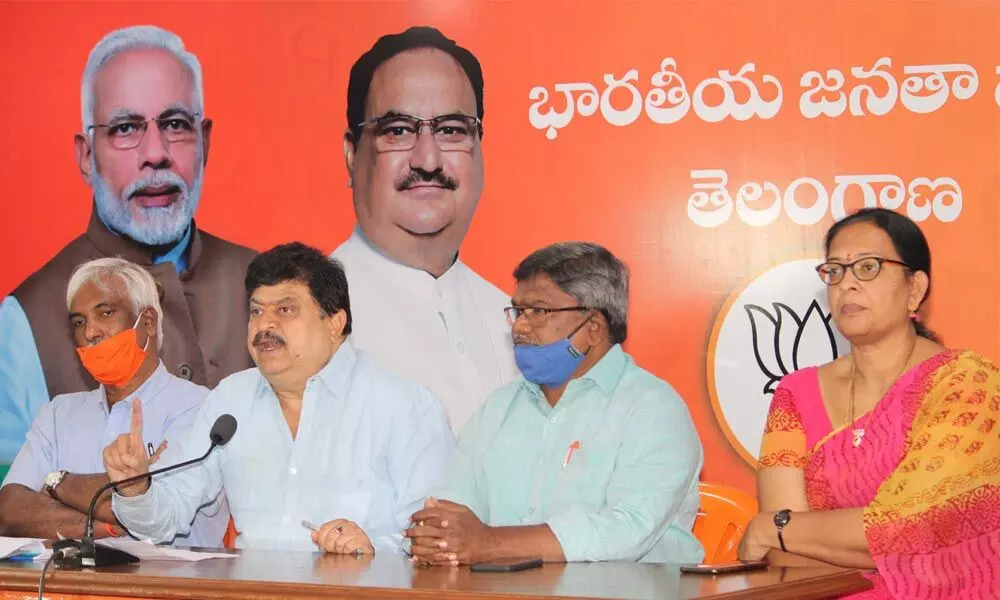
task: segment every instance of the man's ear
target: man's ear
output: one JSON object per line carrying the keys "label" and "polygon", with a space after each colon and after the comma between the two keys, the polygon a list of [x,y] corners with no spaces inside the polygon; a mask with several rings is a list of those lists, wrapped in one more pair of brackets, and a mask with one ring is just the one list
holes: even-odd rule
{"label": "man's ear", "polygon": [[91,165],[91,156],[92,150],[88,136],[84,134],[76,134],[74,137],[74,148],[78,169],[82,178],[87,185],[91,185],[92,178]]}
{"label": "man's ear", "polygon": [[596,312],[591,316],[589,321],[585,327],[590,345],[596,345],[605,340],[610,339],[610,328],[606,318],[602,312]]}
{"label": "man's ear", "polygon": [[335,342],[339,342],[345,337],[344,332],[347,320],[347,315],[346,311],[341,309],[336,312],[328,318],[329,332],[331,336],[331,340]]}
{"label": "man's ear", "polygon": [[345,132],[343,138],[343,149],[346,167],[348,174],[348,187],[353,187],[354,162],[357,148],[357,141],[352,131],[348,128]]}
{"label": "man's ear", "polygon": [[152,340],[157,338],[158,330],[158,324],[159,316],[155,310],[151,308],[146,308],[141,312],[137,329],[139,329],[145,333],[147,340]]}
{"label": "man's ear", "polygon": [[207,164],[211,142],[211,136],[213,128],[213,120],[205,118],[202,122],[202,133],[203,157],[202,155],[203,166]]}

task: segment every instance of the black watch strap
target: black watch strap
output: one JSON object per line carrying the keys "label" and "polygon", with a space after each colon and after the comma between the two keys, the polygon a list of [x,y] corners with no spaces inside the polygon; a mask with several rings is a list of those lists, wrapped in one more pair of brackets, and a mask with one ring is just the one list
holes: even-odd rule
{"label": "black watch strap", "polygon": [[790,522],[791,512],[789,509],[784,509],[776,513],[774,517],[774,523],[776,527],[779,543],[782,551],[787,552],[786,546],[783,537],[783,528]]}

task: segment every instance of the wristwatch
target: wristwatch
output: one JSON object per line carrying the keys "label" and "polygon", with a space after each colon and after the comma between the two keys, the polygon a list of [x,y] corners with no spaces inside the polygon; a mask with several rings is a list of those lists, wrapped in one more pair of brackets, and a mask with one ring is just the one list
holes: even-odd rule
{"label": "wristwatch", "polygon": [[58,470],[50,473],[45,477],[42,490],[55,500],[56,498],[55,493],[55,489],[61,482],[67,473],[65,470]]}
{"label": "wristwatch", "polygon": [[790,522],[791,512],[788,508],[777,512],[776,512],[773,520],[777,530],[777,534],[782,551],[787,552],[783,538],[783,528]]}

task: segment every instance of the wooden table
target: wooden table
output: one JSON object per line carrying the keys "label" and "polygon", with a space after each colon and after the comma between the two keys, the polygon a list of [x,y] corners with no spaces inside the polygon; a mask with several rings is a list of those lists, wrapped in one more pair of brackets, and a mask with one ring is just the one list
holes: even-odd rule
{"label": "wooden table", "polygon": [[[372,559],[293,552],[244,551],[233,558],[210,559],[192,563],[148,561],[136,566],[87,571],[51,570],[46,577],[46,597],[72,599],[118,596],[159,599],[192,599],[247,598],[255,600],[333,598],[356,599],[393,598],[415,599],[582,598],[620,598],[680,600],[715,598],[766,598],[772,600],[796,598],[829,598],[870,588],[868,582],[857,571],[834,569],[775,569],[723,576],[681,575],[677,566],[627,563],[555,564],[517,573],[473,573],[467,568],[413,567],[404,556],[385,554]],[[41,563],[0,562],[0,600],[36,598]]]}

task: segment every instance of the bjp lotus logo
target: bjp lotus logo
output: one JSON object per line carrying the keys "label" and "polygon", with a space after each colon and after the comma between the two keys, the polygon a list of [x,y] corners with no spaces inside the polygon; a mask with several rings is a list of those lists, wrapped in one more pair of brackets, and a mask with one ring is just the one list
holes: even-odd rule
{"label": "bjp lotus logo", "polygon": [[814,268],[821,260],[806,259],[779,264],[752,280],[746,287],[733,293],[720,311],[713,328],[707,360],[708,386],[713,409],[720,426],[730,443],[745,460],[755,466],[768,410],[774,390],[784,376],[797,370],[829,362],[848,351],[849,346],[834,326],[826,299],[825,287],[816,275]]}
{"label": "bjp lotus logo", "polygon": [[830,362],[839,356],[834,328],[831,323],[831,314],[823,308],[815,298],[809,305],[803,316],[798,316],[793,308],[783,302],[772,302],[772,313],[758,305],[746,304],[744,309],[749,320],[753,343],[753,355],[759,368],[768,378],[762,392],[770,395],[782,377],[801,368]]}

